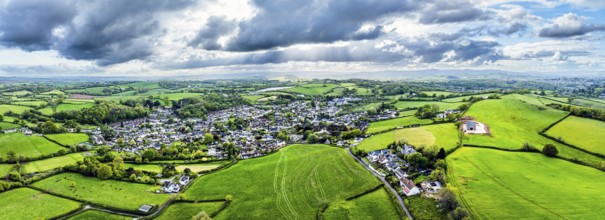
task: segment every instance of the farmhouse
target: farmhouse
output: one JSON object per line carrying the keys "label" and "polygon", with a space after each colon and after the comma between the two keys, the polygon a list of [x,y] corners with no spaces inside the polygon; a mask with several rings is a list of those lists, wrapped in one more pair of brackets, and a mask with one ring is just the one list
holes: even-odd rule
{"label": "farmhouse", "polygon": [[429,193],[435,193],[439,192],[440,189],[441,191],[442,186],[440,182],[436,181],[423,181],[421,184],[422,189],[426,192]]}
{"label": "farmhouse", "polygon": [[402,188],[403,193],[407,196],[410,196],[415,195],[420,193],[420,189],[417,187],[413,181],[407,178],[401,178],[400,181],[400,185]]}

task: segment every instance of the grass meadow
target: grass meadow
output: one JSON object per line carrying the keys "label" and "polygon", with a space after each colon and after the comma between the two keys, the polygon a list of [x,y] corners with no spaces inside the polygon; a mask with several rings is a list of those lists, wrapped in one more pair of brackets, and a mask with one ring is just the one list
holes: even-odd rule
{"label": "grass meadow", "polygon": [[109,213],[101,211],[95,210],[88,210],[83,212],[69,218],[69,220],[129,220],[134,219],[131,217],[123,216]]}
{"label": "grass meadow", "polygon": [[443,124],[429,125],[413,128],[400,129],[375,135],[365,139],[356,147],[367,152],[386,148],[390,144],[396,141],[405,140],[413,146],[434,146],[443,147],[447,152],[451,151],[457,147],[458,139],[458,130],[454,125],[450,123]]}
{"label": "grass meadow", "polygon": [[[112,207],[130,210],[137,210],[139,206],[144,204],[151,205],[158,205],[163,203],[169,199],[170,195],[166,194],[157,194],[149,191],[153,186],[145,184],[133,183],[114,180],[103,180],[93,177],[87,177],[80,174],[72,173],[62,173],[34,183],[33,186],[40,188],[69,197],[101,204]],[[72,181],[76,183],[76,187],[71,187]]]}
{"label": "grass meadow", "polygon": [[429,124],[433,122],[431,119],[420,119],[414,116],[406,116],[408,117],[403,117],[385,120],[373,122],[371,123],[366,132],[366,133],[370,134],[379,132],[399,127],[404,126],[406,126],[418,124]]}
{"label": "grass meadow", "polygon": [[13,165],[11,164],[0,164],[0,177],[3,177],[9,174],[13,167]]}
{"label": "grass meadow", "polygon": [[57,168],[77,163],[78,161],[82,161],[86,153],[73,153],[65,155],[54,157],[46,159],[33,161],[24,163],[23,167],[27,173],[43,172]]}
{"label": "grass meadow", "polygon": [[31,107],[23,106],[11,105],[3,104],[1,105],[0,106],[0,114],[3,115],[7,112],[10,111],[21,114],[22,113],[27,110],[33,109]]}
{"label": "grass meadow", "polygon": [[35,157],[55,153],[62,149],[67,149],[42,137],[36,136],[27,136],[20,133],[8,133],[6,134],[0,134],[0,157],[6,158],[6,156],[9,151],[13,151],[19,156]]}
{"label": "grass meadow", "polygon": [[580,147],[589,151],[605,155],[605,122],[584,118],[574,116],[570,116],[549,129],[546,134],[554,138],[558,138],[561,137],[564,142]]}
{"label": "grass meadow", "polygon": [[193,216],[197,215],[199,212],[204,211],[209,215],[210,215],[220,209],[224,202],[203,202],[195,203],[183,202],[179,202],[171,205],[159,216],[154,219],[159,220],[191,220]]}
{"label": "grass meadow", "polygon": [[150,172],[161,173],[162,169],[161,165],[159,164],[133,164],[128,163],[124,164],[125,169],[126,168],[130,168],[131,167],[136,170],[138,170]]}
{"label": "grass meadow", "polygon": [[333,84],[304,84],[306,85],[301,85],[283,90],[284,91],[302,94],[307,95],[320,95],[328,92],[333,89],[337,87],[337,85]]}
{"label": "grass meadow", "polygon": [[193,164],[181,165],[176,166],[176,170],[181,171],[181,173],[184,169],[189,168],[191,171],[196,172],[201,172],[211,170],[221,166],[230,162],[231,161],[216,161],[218,162],[213,162],[197,164]]}
{"label": "grass meadow", "polygon": [[429,104],[430,105],[435,104],[439,106],[440,111],[455,109],[459,109],[458,108],[461,104],[465,104],[462,102],[454,102],[450,103],[446,102],[430,101],[398,101],[395,105],[396,108],[401,109],[418,108],[425,105]]}
{"label": "grass meadow", "polygon": [[54,196],[29,188],[18,188],[6,192],[0,193],[0,219],[49,219],[80,208],[80,203],[70,200]]}
{"label": "grass meadow", "polygon": [[379,189],[367,194],[349,201],[345,201],[343,200],[330,204],[324,212],[323,217],[326,219],[362,219],[366,220],[375,219],[399,219],[401,218],[397,212],[398,204],[391,200],[385,188],[379,188]]}
{"label": "grass meadow", "polygon": [[[325,204],[334,204],[346,198],[377,186],[380,182],[347,154],[344,149],[323,145],[292,145],[281,149],[276,153],[263,157],[241,161],[227,169],[200,177],[185,193],[186,199],[194,200],[205,199],[221,199],[228,195],[233,195],[233,201],[230,206],[219,214],[215,219],[281,219],[290,218],[311,219],[315,218],[318,208]],[[383,214],[374,212],[367,215],[375,214],[378,218]]]}
{"label": "grass meadow", "polygon": [[538,153],[511,152],[489,149],[463,147],[447,157],[448,177],[451,186],[475,219],[598,219],[605,215],[605,210],[601,207],[605,200],[605,173],[593,168],[579,165],[563,160],[555,158],[550,158]]}
{"label": "grass meadow", "polygon": [[70,145],[70,146],[85,142],[89,140],[89,136],[87,134],[81,133],[63,133],[61,134],[50,134],[44,135],[49,139],[55,141],[63,145]]}

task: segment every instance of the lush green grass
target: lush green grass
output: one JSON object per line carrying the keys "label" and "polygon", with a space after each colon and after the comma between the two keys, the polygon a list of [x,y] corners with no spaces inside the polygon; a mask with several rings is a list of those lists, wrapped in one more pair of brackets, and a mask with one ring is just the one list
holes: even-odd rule
{"label": "lush green grass", "polygon": [[64,95],[65,93],[59,90],[55,90],[57,89],[47,92],[42,93],[42,94],[47,95]]}
{"label": "lush green grass", "polygon": [[[73,110],[79,110],[81,109],[94,107],[94,103],[88,102],[65,102],[61,104],[59,104],[56,108],[56,112],[68,111]],[[38,110],[41,112],[46,115],[50,115],[54,113],[53,109],[50,107],[45,107],[45,108]]]}
{"label": "lush green grass", "polygon": [[401,117],[406,116],[411,116],[416,115],[414,114],[418,111],[416,110],[405,110],[407,111],[403,111],[399,112],[399,116]]}
{"label": "lush green grass", "polygon": [[547,131],[546,134],[552,137],[557,138],[561,137],[564,142],[580,147],[589,151],[599,153],[605,155],[605,122],[584,118],[574,116],[570,116],[554,126]]}
{"label": "lush green grass", "polygon": [[432,220],[439,219],[448,220],[447,215],[438,208],[436,200],[431,198],[427,198],[421,195],[415,195],[417,196],[405,197],[404,202],[415,219],[430,219]]}
{"label": "lush green grass", "polygon": [[404,140],[414,146],[433,146],[442,147],[447,151],[451,151],[457,147],[458,139],[458,130],[454,125],[450,123],[443,124],[429,125],[413,128],[400,129],[372,136],[363,141],[356,147],[367,152],[386,148],[388,144],[390,144],[396,141]]}
{"label": "lush green grass", "polygon": [[161,100],[162,99],[175,100],[179,100],[184,98],[197,97],[201,97],[201,93],[172,93],[168,94],[154,95],[154,97],[159,96]]}
{"label": "lush green grass", "polygon": [[70,146],[78,144],[83,142],[87,142],[89,140],[89,136],[87,134],[79,133],[63,133],[61,134],[50,134],[44,135],[49,139],[55,141],[63,145],[70,145]]}
{"label": "lush green grass", "polygon": [[5,122],[0,122],[0,126],[1,130],[11,129],[16,128],[20,128],[21,126],[21,125]]}
{"label": "lush green grass", "polygon": [[33,107],[37,107],[48,103],[46,101],[42,101],[38,100],[39,101],[24,101],[12,102],[12,104],[17,105],[23,105]]}
{"label": "lush green grass", "polygon": [[596,108],[605,109],[605,103],[586,99],[581,99],[575,98],[577,99],[573,99],[571,103],[577,105],[593,108]]}
{"label": "lush green grass", "polygon": [[419,124],[429,124],[433,122],[431,119],[420,119],[414,116],[410,116],[406,117],[403,117],[385,120],[373,122],[371,123],[366,132],[370,134],[379,132],[399,127],[404,126]]}
{"label": "lush green grass", "polygon": [[31,107],[23,106],[10,105],[2,104],[4,105],[0,105],[0,114],[3,115],[7,112],[10,111],[21,114],[22,113],[27,110],[32,109]]}
{"label": "lush green grass", "polygon": [[131,167],[136,170],[146,171],[150,172],[161,173],[162,171],[162,167],[158,164],[125,164],[125,168],[129,168]]}
{"label": "lush green grass", "polygon": [[225,202],[209,202],[195,203],[181,202],[179,203],[175,203],[168,207],[161,215],[156,218],[158,220],[191,220],[193,216],[197,215],[200,212],[205,211],[209,215],[218,210]]}
{"label": "lush green grass", "polygon": [[450,95],[451,94],[456,94],[452,92],[442,91],[423,91],[422,93],[426,94],[430,96],[434,96],[433,95],[437,96],[437,97],[441,95],[446,96]]}
{"label": "lush green grass", "polygon": [[400,101],[395,104],[396,108],[400,109],[417,108],[428,104],[430,105],[435,104],[439,106],[440,111],[442,111],[454,109],[458,109],[459,106],[465,103],[459,102],[455,102],[451,103],[432,101]]}
{"label": "lush green grass", "polygon": [[26,136],[21,133],[10,133],[6,134],[0,134],[0,157],[6,158],[7,152],[13,151],[19,156],[38,157],[36,156],[46,155],[57,152],[62,149],[67,149],[47,140],[43,137],[35,136]]}
{"label": "lush green grass", "polygon": [[467,102],[470,97],[474,97],[476,98],[484,96],[489,96],[495,93],[486,93],[488,94],[484,94],[470,95],[457,97],[453,98],[444,99],[441,101],[448,102],[463,102],[463,100],[467,100]]}
{"label": "lush green grass", "polygon": [[73,220],[93,220],[91,219],[98,220],[129,220],[134,219],[131,217],[123,216],[104,212],[96,210],[88,210],[81,213],[70,218],[68,219]]}
{"label": "lush green grass", "polygon": [[0,164],[0,177],[3,177],[9,174],[12,169],[13,165],[11,164]]}
{"label": "lush green grass", "polygon": [[[227,195],[233,195],[233,201],[230,206],[218,215],[217,219],[280,219],[289,218],[314,219],[318,209],[322,204],[331,203],[362,192],[380,184],[377,179],[364,169],[354,160],[347,153],[344,149],[322,145],[293,145],[281,149],[277,152],[269,156],[241,161],[227,169],[200,177],[185,193],[186,198],[190,200],[223,198]],[[382,213],[373,213],[380,217]]]}
{"label": "lush green grass", "polygon": [[198,172],[207,171],[221,166],[225,164],[229,163],[229,161],[219,161],[215,162],[212,162],[199,164],[195,164],[179,165],[175,168],[179,171],[182,171],[187,168],[194,172]]}
{"label": "lush green grass", "polygon": [[567,158],[575,158],[584,161],[593,165],[598,165],[603,160],[599,158],[569,147],[559,144],[554,141],[540,135],[538,133],[551,124],[564,117],[568,113],[547,107],[530,104],[516,98],[516,96],[508,97],[506,96],[501,99],[493,100],[485,100],[473,104],[466,114],[487,125],[490,126],[491,136],[485,135],[465,135],[463,142],[466,144],[471,144],[496,147],[508,149],[521,149],[524,143],[528,143],[539,149],[548,143],[553,144],[558,148],[559,156]]}
{"label": "lush green grass", "polygon": [[[113,207],[131,210],[137,210],[139,206],[144,204],[151,205],[159,205],[166,201],[170,196],[166,194],[157,194],[148,191],[154,187],[149,185],[112,180],[100,180],[94,177],[86,177],[82,175],[74,173],[63,173],[45,179],[35,183],[33,185],[40,188],[69,197],[80,199]],[[70,186],[72,181],[76,183],[75,189]]]}
{"label": "lush green grass", "polygon": [[74,164],[83,159],[85,154],[89,153],[73,153],[62,156],[54,157],[48,159],[40,160],[29,162],[24,163],[23,166],[27,173],[42,172],[69,165]]}
{"label": "lush green grass", "polygon": [[295,86],[297,87],[285,89],[284,91],[302,94],[307,95],[320,95],[325,93],[338,86],[334,84],[304,84],[306,85]]}
{"label": "lush green grass", "polygon": [[332,203],[325,211],[323,215],[325,219],[398,219],[402,218],[398,215],[396,204],[389,197],[387,191],[383,188],[379,188],[378,190],[349,201],[340,201]]}
{"label": "lush green grass", "polygon": [[449,180],[462,201],[476,218],[485,219],[598,219],[605,215],[605,210],[601,206],[605,201],[605,173],[596,169],[571,163],[560,159],[550,158],[538,153],[507,152],[497,150],[463,147],[447,157],[448,173]]}
{"label": "lush green grass", "polygon": [[39,191],[27,188],[18,188],[6,192],[0,193],[0,219],[48,219],[80,208],[80,203],[74,202],[74,201],[46,194]]}
{"label": "lush green grass", "polygon": [[264,97],[265,96],[259,95],[242,95],[242,97],[248,100],[249,101],[251,102],[249,103],[256,103],[257,100]]}

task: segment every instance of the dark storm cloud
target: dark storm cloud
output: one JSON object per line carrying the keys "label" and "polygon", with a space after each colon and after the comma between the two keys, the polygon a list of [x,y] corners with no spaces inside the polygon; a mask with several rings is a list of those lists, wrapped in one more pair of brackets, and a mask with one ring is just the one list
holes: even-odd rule
{"label": "dark storm cloud", "polygon": [[189,42],[189,46],[197,47],[199,46],[207,50],[215,50],[220,49],[221,45],[217,42],[218,38],[226,34],[233,32],[236,28],[237,23],[235,21],[226,19],[225,17],[212,16],[208,20],[205,28],[201,30],[193,40]]}
{"label": "dark storm cloud", "polygon": [[[238,24],[239,31],[236,37],[220,48],[211,48],[232,51],[254,51],[286,46],[302,43],[328,43],[338,41],[373,39],[379,36],[382,30],[380,26],[371,24],[376,20],[390,14],[413,11],[420,4],[407,0],[383,0],[379,1],[367,0],[336,0],[311,2],[305,1],[277,0],[273,1],[259,0],[253,0],[252,4],[258,8],[258,13],[249,20],[243,21]],[[208,26],[201,31],[201,35],[214,27]],[[361,30],[364,24],[374,26],[366,30]],[[197,38],[193,42],[194,46],[202,40]]]}
{"label": "dark storm cloud", "polygon": [[[2,44],[11,47],[17,47],[27,50],[40,50],[55,49],[63,56],[69,59],[80,60],[95,60],[100,66],[124,62],[135,59],[143,59],[150,55],[153,41],[161,31],[157,17],[159,13],[183,8],[194,3],[190,0],[158,0],[154,1],[142,0],[131,0],[127,1],[119,0],[69,1],[27,1],[15,0],[8,3],[7,7],[2,10],[0,29]],[[52,31],[58,27],[64,28],[63,36],[53,36]]]}
{"label": "dark storm cloud", "polygon": [[43,0],[25,1],[17,0],[15,1],[9,1],[5,8],[0,8],[0,44],[10,47],[18,47],[26,51],[43,50],[49,50],[53,43],[53,30],[57,27],[66,24],[72,20],[77,12],[73,6],[73,1],[55,0]]}
{"label": "dark storm cloud", "polygon": [[539,35],[540,37],[557,38],[564,38],[577,36],[581,36],[587,34],[591,32],[601,31],[605,31],[605,24],[588,24],[580,17],[571,13],[569,13],[555,19],[554,23],[540,30]]}

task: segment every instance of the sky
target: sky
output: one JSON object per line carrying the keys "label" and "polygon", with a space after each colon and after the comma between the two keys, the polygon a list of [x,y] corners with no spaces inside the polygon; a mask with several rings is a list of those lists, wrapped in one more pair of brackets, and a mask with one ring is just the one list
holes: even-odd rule
{"label": "sky", "polygon": [[322,0],[128,0],[0,0],[0,76],[38,76],[43,77],[66,76],[171,76],[206,74],[259,72],[283,73],[294,72],[317,72],[325,74],[435,69],[444,70],[496,70],[520,72],[557,73],[605,72],[605,0]]}

